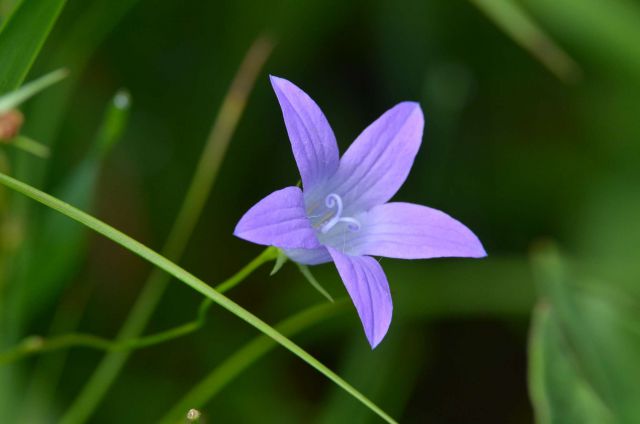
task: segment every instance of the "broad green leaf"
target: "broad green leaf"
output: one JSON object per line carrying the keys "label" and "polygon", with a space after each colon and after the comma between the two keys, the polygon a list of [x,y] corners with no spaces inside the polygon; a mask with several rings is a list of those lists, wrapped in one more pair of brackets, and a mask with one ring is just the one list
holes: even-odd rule
{"label": "broad green leaf", "polygon": [[22,83],[67,0],[29,0],[20,2],[0,30],[0,94],[16,89]]}
{"label": "broad green leaf", "polygon": [[623,286],[593,279],[579,273],[576,266],[562,257],[553,247],[546,247],[535,254],[533,262],[543,299],[550,305],[559,330],[584,380],[611,413],[617,422],[638,422],[640,418],[640,409],[637,401],[640,397],[640,364],[637,359],[640,355],[640,307],[637,299],[623,290]]}
{"label": "broad green leaf", "polygon": [[595,393],[581,373],[580,364],[576,362],[574,353],[561,331],[552,309],[548,304],[541,303],[534,310],[530,334],[529,347],[529,390],[536,418],[537,424],[561,424],[566,423],[605,424],[614,422],[612,415]]}
{"label": "broad green leaf", "polygon": [[0,183],[72,219],[111,240],[144,259],[211,300],[265,334],[297,356],[339,386],[373,412],[389,423],[397,422],[365,396],[303,349],[274,328],[241,306],[173,262],[139,242],[96,218],[54,197],[4,174],[0,173]]}

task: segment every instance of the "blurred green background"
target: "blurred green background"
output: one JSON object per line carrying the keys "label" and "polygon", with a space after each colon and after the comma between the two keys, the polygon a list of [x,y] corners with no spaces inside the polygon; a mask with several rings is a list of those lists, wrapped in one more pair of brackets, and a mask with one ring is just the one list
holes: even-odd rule
{"label": "blurred green background", "polygon": [[[268,73],[290,79],[310,94],[325,111],[343,152],[361,130],[396,102],[419,100],[427,119],[423,144],[409,179],[396,198],[442,209],[470,227],[483,242],[490,256],[482,260],[382,261],[392,289],[396,314],[388,335],[376,351],[369,350],[354,309],[349,307],[293,338],[402,423],[640,422],[640,334],[640,2],[631,0],[318,1],[68,0],[26,80],[66,66],[71,76],[24,104],[24,133],[53,149],[46,161],[2,146],[3,171],[70,201],[158,251],[162,247],[177,214],[217,112],[248,48],[263,34],[275,41],[273,52],[260,71],[198,224],[179,263],[211,285],[223,280],[256,256],[261,249],[231,236],[236,222],[252,204],[275,189],[295,183],[298,177],[279,108],[268,81]],[[29,336],[74,331],[115,338],[152,268],[127,251],[28,201],[2,190],[2,249],[4,349]],[[258,334],[255,330],[214,305],[203,328],[187,336],[134,352],[88,421],[98,423],[155,422],[221,362]],[[199,408],[206,422],[259,423],[338,423],[379,422],[374,414],[284,349],[276,347]],[[74,402],[105,353],[96,350],[75,347],[0,366],[0,422],[57,422]],[[229,296],[272,324],[323,300],[290,263],[274,276],[263,266]],[[172,280],[145,331],[148,335],[194,319],[201,296]],[[129,119],[113,151],[86,164],[91,147],[113,95],[125,87],[133,98]],[[347,295],[332,264],[311,269],[318,280],[337,298]],[[0,6],[4,22],[17,1],[3,1]],[[0,54],[0,74],[9,67]],[[51,270],[46,258],[60,257]],[[23,8],[42,0],[22,0]]]}

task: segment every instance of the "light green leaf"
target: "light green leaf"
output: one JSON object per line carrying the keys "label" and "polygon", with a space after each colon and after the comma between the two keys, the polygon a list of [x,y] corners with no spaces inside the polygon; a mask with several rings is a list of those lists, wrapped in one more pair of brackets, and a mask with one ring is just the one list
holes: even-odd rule
{"label": "light green leaf", "polygon": [[0,183],[84,225],[141,257],[192,288],[268,336],[317,370],[387,422],[392,423],[397,422],[370,400],[335,373],[281,333],[247,310],[173,262],[116,229],[86,213],[39,190],[4,174],[0,173]]}
{"label": "light green leaf", "polygon": [[540,303],[534,310],[529,343],[529,391],[538,424],[557,424],[569,423],[602,424],[614,422],[612,415],[584,378],[567,341],[562,334],[556,318],[549,304]]}
{"label": "light green leaf", "polygon": [[638,422],[640,418],[637,400],[640,396],[640,364],[637,359],[640,355],[640,316],[637,299],[625,292],[623,288],[611,282],[593,281],[580,273],[581,267],[561,256],[552,244],[536,251],[533,259],[534,269],[543,299],[549,304],[566,348],[584,380],[611,413],[616,422]]}

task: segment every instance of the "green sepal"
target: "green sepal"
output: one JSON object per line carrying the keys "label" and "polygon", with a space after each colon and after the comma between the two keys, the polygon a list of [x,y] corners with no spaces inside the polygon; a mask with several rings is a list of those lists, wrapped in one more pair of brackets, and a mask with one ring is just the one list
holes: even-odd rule
{"label": "green sepal", "polygon": [[311,285],[313,287],[321,294],[327,299],[331,302],[335,302],[333,298],[320,284],[312,274],[308,266],[296,263],[297,266],[301,273],[305,278]]}
{"label": "green sepal", "polygon": [[270,273],[270,277],[276,274],[283,266],[286,262],[287,262],[288,258],[281,249],[277,249],[277,257],[276,257],[274,266]]}

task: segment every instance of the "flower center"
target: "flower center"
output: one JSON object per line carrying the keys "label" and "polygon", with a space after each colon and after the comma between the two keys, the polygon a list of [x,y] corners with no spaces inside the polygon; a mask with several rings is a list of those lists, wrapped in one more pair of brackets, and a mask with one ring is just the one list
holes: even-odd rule
{"label": "flower center", "polygon": [[343,203],[341,198],[338,194],[332,193],[325,198],[325,206],[330,209],[336,208],[335,214],[325,223],[320,228],[321,233],[325,234],[340,222],[348,223],[348,228],[352,231],[358,231],[361,227],[360,222],[354,218],[350,217],[342,217],[343,207]]}

